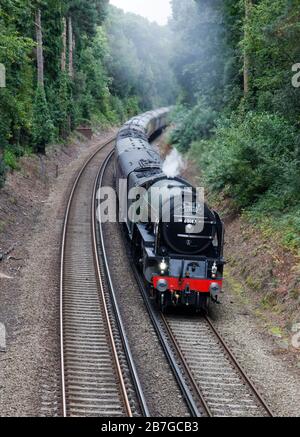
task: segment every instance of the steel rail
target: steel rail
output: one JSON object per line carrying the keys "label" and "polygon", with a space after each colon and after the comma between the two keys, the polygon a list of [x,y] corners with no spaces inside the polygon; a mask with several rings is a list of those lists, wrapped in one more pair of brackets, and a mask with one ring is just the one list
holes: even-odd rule
{"label": "steel rail", "polygon": [[[73,311],[76,316],[83,310],[75,305],[75,309],[69,310],[64,307],[65,274],[66,252],[66,242],[68,231],[68,227],[70,219],[70,214],[73,202],[75,199],[76,191],[87,167],[100,152],[114,141],[116,137],[112,137],[98,148],[86,161],[78,173],[71,190],[66,209],[62,233],[60,278],[60,337],[61,359],[61,379],[62,401],[62,413],[65,418],[68,414],[68,404],[66,384],[66,375],[65,346],[65,334],[64,311]],[[105,313],[105,319],[103,323],[106,327],[108,331],[111,345],[112,358],[115,362],[123,399],[126,412],[129,417],[133,416],[131,410],[127,395],[126,389],[113,338],[109,319],[107,319],[107,310],[105,301],[101,303]],[[77,373],[78,365],[78,357],[75,355],[78,347],[81,352],[87,348],[86,355],[87,353],[89,363],[92,368],[94,358],[88,355],[96,353],[90,343],[87,345],[81,343],[77,346],[72,343],[69,347],[71,360],[74,365],[73,372]],[[92,410],[99,411],[93,404],[95,400],[95,390],[86,386],[88,394],[82,395],[78,395],[81,391],[77,392],[76,398],[77,400],[76,408],[80,411],[84,406],[84,401],[92,403]],[[92,315],[90,324],[95,323],[95,315]],[[82,320],[83,324],[89,324],[89,320]],[[87,376],[83,374],[83,381]],[[77,388],[78,383],[74,383]],[[74,295],[78,294],[77,290]],[[94,198],[92,200],[94,206]],[[109,395],[106,396],[109,400]],[[81,297],[81,290],[79,294]],[[87,328],[84,326],[84,330]]]}
{"label": "steel rail", "polygon": [[[168,322],[167,317],[163,313],[158,314],[153,307],[151,302],[143,280],[136,266],[133,266],[133,270],[152,323],[160,341],[176,379],[183,394],[192,416],[196,417],[201,415],[194,398],[196,396],[199,400],[204,413],[207,417],[214,417],[215,415],[206,398],[206,394],[204,394],[191,369],[187,358],[179,345],[176,336]],[[272,412],[233,354],[230,350],[225,341],[214,326],[212,321],[207,316],[204,319],[213,335],[215,336],[222,348],[224,355],[228,357],[233,366],[238,372],[245,384],[250,390],[256,399],[262,410],[268,417],[274,417]],[[177,361],[170,345],[171,345],[176,352],[179,358]],[[188,380],[193,390],[191,391],[186,382]],[[162,328],[162,323],[167,333],[167,337]],[[179,362],[184,370],[185,376],[180,368]],[[180,324],[178,328],[180,332]]]}
{"label": "steel rail", "polygon": [[[127,412],[129,417],[133,416],[130,405],[125,384],[119,359],[115,344],[112,328],[110,323],[110,319],[106,302],[105,295],[105,291],[102,277],[101,272],[98,248],[97,243],[96,228],[97,224],[96,215],[96,208],[97,192],[99,176],[104,172],[108,162],[113,154],[113,150],[105,160],[102,165],[96,177],[93,189],[92,202],[92,217],[91,215],[92,225],[93,253],[97,271],[98,282],[100,289],[101,299],[103,303],[107,322],[110,340],[113,350],[116,365],[118,374],[122,389],[122,392]],[[120,325],[119,314],[115,311],[116,316],[118,325]],[[120,330],[120,334],[123,339],[124,332]],[[105,263],[106,271],[108,271],[108,267],[106,264],[106,258]],[[100,224],[100,228],[102,228],[101,223]],[[105,252],[103,249],[103,254]],[[102,248],[104,249],[104,245]]]}
{"label": "steel rail", "polygon": [[153,308],[152,303],[150,302],[148,294],[143,282],[137,269],[134,265],[132,267],[144,301],[147,310],[151,320],[154,328],[162,347],[171,368],[174,376],[182,393],[189,410],[192,417],[201,417],[209,414],[206,410],[205,402],[203,405],[202,402],[202,398],[200,399],[201,405],[204,411],[200,411],[200,410],[195,401],[192,393],[188,385],[173,353],[169,343],[164,333],[158,316]]}
{"label": "steel rail", "polygon": [[[223,338],[215,327],[211,319],[207,315],[197,321],[197,319],[192,320],[186,319],[186,326],[184,321],[179,319],[161,314],[161,318],[171,341],[176,351],[195,390],[205,406],[209,416],[213,417],[219,414],[229,416],[234,415],[243,411],[242,407],[232,405],[232,399],[225,401],[226,395],[222,391],[221,387],[227,382],[231,383],[238,378],[241,382],[240,387],[243,390],[244,396],[236,398],[248,403],[244,405],[244,413],[247,414],[248,407],[256,411],[256,416],[259,411],[264,415],[273,417],[272,412],[244,370],[240,365]],[[215,392],[214,386],[220,378],[219,371],[223,375],[224,381]],[[224,365],[229,362],[232,366],[218,369],[218,365],[222,362]],[[219,402],[214,401],[211,405],[211,397],[219,396]],[[199,341],[199,335],[201,333],[208,336]],[[253,402],[248,397],[250,393],[252,394]],[[206,326],[207,331],[203,331],[203,326]],[[189,347],[188,339],[192,340]],[[212,335],[210,341],[208,333]],[[182,335],[187,331],[187,336]],[[214,376],[216,380],[211,381]],[[212,382],[212,387],[208,387]],[[205,389],[203,393],[203,383]]]}
{"label": "steel rail", "polygon": [[175,337],[164,315],[164,314],[161,313],[161,317],[165,327],[176,351],[179,356],[182,363],[195,392],[199,398],[203,406],[208,417],[214,417],[195,379],[189,367],[184,355],[178,345]]}
{"label": "steel rail", "polygon": [[[147,404],[134,361],[129,343],[124,326],[116,296],[115,290],[110,271],[106,249],[103,230],[103,223],[98,219],[96,224],[96,202],[97,192],[103,185],[104,174],[114,154],[113,150],[108,156],[101,167],[95,182],[93,193],[94,203],[92,215],[93,215],[93,231],[94,251],[98,272],[99,279],[101,282],[100,265],[100,260],[99,247],[101,252],[101,257],[103,261],[109,286],[110,295],[121,339],[129,368],[142,413],[144,417],[150,417],[150,413]],[[96,227],[98,223],[99,237],[99,241],[97,241],[97,234]]]}
{"label": "steel rail", "polygon": [[274,417],[273,413],[263,398],[254,384],[247,375],[246,371],[243,368],[238,362],[235,356],[227,344],[222,336],[214,325],[213,321],[207,316],[205,316],[205,319],[210,328],[222,346],[224,350],[234,366],[235,367],[258,401],[265,410],[270,417]]}

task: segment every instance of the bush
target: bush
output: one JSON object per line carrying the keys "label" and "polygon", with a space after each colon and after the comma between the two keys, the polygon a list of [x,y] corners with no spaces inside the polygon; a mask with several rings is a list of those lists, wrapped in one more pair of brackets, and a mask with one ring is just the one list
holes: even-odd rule
{"label": "bush", "polygon": [[139,98],[136,96],[132,96],[134,97],[130,97],[125,100],[126,110],[126,119],[129,118],[130,118],[140,113],[141,111],[140,107],[139,106]]}
{"label": "bush", "polygon": [[4,160],[4,164],[8,167],[13,170],[17,170],[20,168],[17,161],[17,157],[13,150],[9,148],[4,151],[4,157],[3,155]]}
{"label": "bush", "polygon": [[264,201],[263,211],[268,204],[268,210],[282,210],[300,202],[300,179],[298,167],[299,163],[299,136],[296,130],[280,116],[264,113],[260,114],[249,112],[244,119],[236,115],[229,119],[224,119],[218,122],[215,138],[208,140],[203,140],[193,144],[191,154],[196,156],[206,179],[211,188],[218,191],[223,191],[233,198],[237,206],[243,208]]}
{"label": "bush", "polygon": [[189,110],[184,107],[180,107],[175,110],[172,117],[176,126],[171,135],[171,142],[176,145],[182,152],[186,152],[189,148],[192,142],[198,139],[206,139],[211,137],[216,124],[217,117],[217,113],[207,106],[201,101],[193,109]]}

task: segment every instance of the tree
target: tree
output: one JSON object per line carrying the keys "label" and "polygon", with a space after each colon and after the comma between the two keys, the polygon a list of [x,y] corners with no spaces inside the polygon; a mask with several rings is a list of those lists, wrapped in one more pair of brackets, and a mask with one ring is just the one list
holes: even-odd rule
{"label": "tree", "polygon": [[61,66],[61,71],[64,72],[66,71],[66,67],[67,49],[67,24],[66,19],[64,16],[62,20],[63,22],[62,43],[62,47]]}
{"label": "tree", "polygon": [[299,169],[300,156],[299,89],[294,88],[291,83],[293,65],[300,61],[300,28],[299,24],[300,10],[299,0],[224,0],[220,3],[216,0],[188,0],[184,2],[173,0],[174,17],[172,27],[176,33],[174,38],[176,50],[173,63],[178,80],[181,86],[181,100],[185,105],[176,109],[173,117],[176,125],[171,139],[185,151],[190,149],[191,155],[195,157],[211,190],[222,191],[225,196],[230,196],[235,204],[256,220],[268,218],[268,223],[276,229],[276,236],[281,226],[286,240],[299,249],[300,174]]}
{"label": "tree", "polygon": [[54,128],[50,114],[44,88],[41,84],[39,84],[36,92],[35,99],[33,107],[33,118],[32,131],[34,150],[38,153],[45,154],[47,144],[51,143],[54,137]]}
{"label": "tree", "polygon": [[73,28],[72,23],[72,19],[73,18],[69,17],[68,22],[68,26],[69,44],[69,75],[72,80],[74,77],[74,72],[73,55],[74,43]]}
{"label": "tree", "polygon": [[43,40],[41,16],[41,11],[39,8],[36,12],[35,27],[36,25],[37,54],[37,71],[38,81],[33,110],[33,128],[32,126],[33,142],[34,148],[37,153],[45,154],[47,144],[51,142],[53,139],[54,128],[50,114],[44,88],[44,71]]}
{"label": "tree", "polygon": [[[244,49],[244,70],[243,68],[244,74],[244,96],[247,97],[249,92],[249,75],[250,61],[248,51],[246,46]],[[245,39],[247,40],[248,36],[247,34],[250,17],[252,2],[251,0],[244,0],[245,4],[244,9],[245,7]]]}
{"label": "tree", "polygon": [[41,11],[39,8],[36,12],[36,18],[35,23],[36,29],[37,51],[37,67],[38,81],[38,85],[43,88],[44,86],[44,67],[43,46],[42,30],[41,17]]}
{"label": "tree", "polygon": [[126,14],[117,8],[111,7],[109,13],[106,23],[109,47],[109,54],[106,60],[106,65],[112,80],[111,91],[114,96],[119,96],[124,99],[135,97],[139,100],[141,109],[148,109],[163,105],[167,105],[174,102],[177,90],[175,77],[170,66],[171,54],[172,49],[171,44],[172,36],[170,30],[166,27],[162,27],[143,18],[134,14]]}

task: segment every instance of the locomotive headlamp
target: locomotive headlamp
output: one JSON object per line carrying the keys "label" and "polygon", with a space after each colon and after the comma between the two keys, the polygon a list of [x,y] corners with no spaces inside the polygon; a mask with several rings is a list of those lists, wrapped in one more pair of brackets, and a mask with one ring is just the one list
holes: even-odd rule
{"label": "locomotive headlamp", "polygon": [[167,280],[163,279],[159,279],[159,281],[157,283],[157,287],[158,291],[163,292],[167,291],[168,287],[168,283]]}
{"label": "locomotive headlamp", "polygon": [[218,272],[218,268],[216,263],[215,261],[212,267],[212,277],[215,278],[216,278]]}
{"label": "locomotive headlamp", "polygon": [[162,273],[163,273],[167,270],[168,266],[166,262],[165,263],[165,259],[163,259],[163,260],[160,264],[159,266]]}
{"label": "locomotive headlamp", "polygon": [[221,288],[219,284],[217,283],[211,283],[210,288],[210,292],[212,299],[216,301],[217,300],[219,295],[221,292]]}

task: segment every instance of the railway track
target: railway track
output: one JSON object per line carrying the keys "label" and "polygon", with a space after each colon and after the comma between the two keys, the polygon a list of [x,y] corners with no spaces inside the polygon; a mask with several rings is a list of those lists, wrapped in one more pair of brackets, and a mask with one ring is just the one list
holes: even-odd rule
{"label": "railway track", "polygon": [[[144,283],[136,267],[132,264],[134,273],[150,317],[155,330],[189,411],[192,417],[215,416],[237,417],[242,416],[272,416],[272,413],[215,328],[212,321],[208,318],[192,317],[194,316],[184,317],[179,315],[167,316],[159,313],[149,296]],[[117,305],[113,284],[110,276],[104,241],[102,226],[100,225],[100,234],[102,257],[105,263],[105,268],[109,279],[113,302]],[[110,158],[108,158],[101,171],[98,185],[101,186],[104,173],[110,162]]]}
{"label": "railway track", "polygon": [[179,384],[192,416],[225,417],[266,417],[272,417],[273,414],[245,372],[239,364],[231,351],[208,317],[193,316],[167,315],[158,312],[153,304],[137,269],[134,268],[136,278],[155,329],[164,349],[168,351],[167,356],[173,371]]}
{"label": "railway track", "polygon": [[[63,234],[61,268],[61,344],[63,416],[130,416],[137,415],[150,416],[135,367],[121,317],[106,254],[102,224],[96,220],[97,192],[102,185],[104,173],[114,153],[106,151],[113,139],[100,148],[87,162],[76,179],[67,208]],[[132,266],[150,317],[155,330],[190,413],[192,417],[213,416],[272,416],[272,413],[231,352],[209,318],[192,317],[160,314],[151,300],[137,269]],[[94,186],[92,196],[90,189]]]}
{"label": "railway track", "polygon": [[[100,147],[86,162],[77,177],[71,192],[66,211],[62,236],[61,257],[60,303],[61,363],[62,415],[67,416],[131,417],[140,412],[144,415],[148,414],[147,408],[125,335],[122,331],[122,321],[118,319],[119,315],[116,305],[111,306],[104,269],[99,260],[99,249],[95,216],[95,196],[100,166],[100,173],[114,142],[113,138]],[[139,403],[137,407],[136,397]]]}
{"label": "railway track", "polygon": [[179,358],[188,377],[191,382],[192,389],[205,400],[205,407],[207,415],[211,417],[219,417],[272,416],[271,411],[245,372],[241,367],[210,319],[206,317],[187,317],[166,315],[161,315],[162,324],[173,346],[175,353]]}

